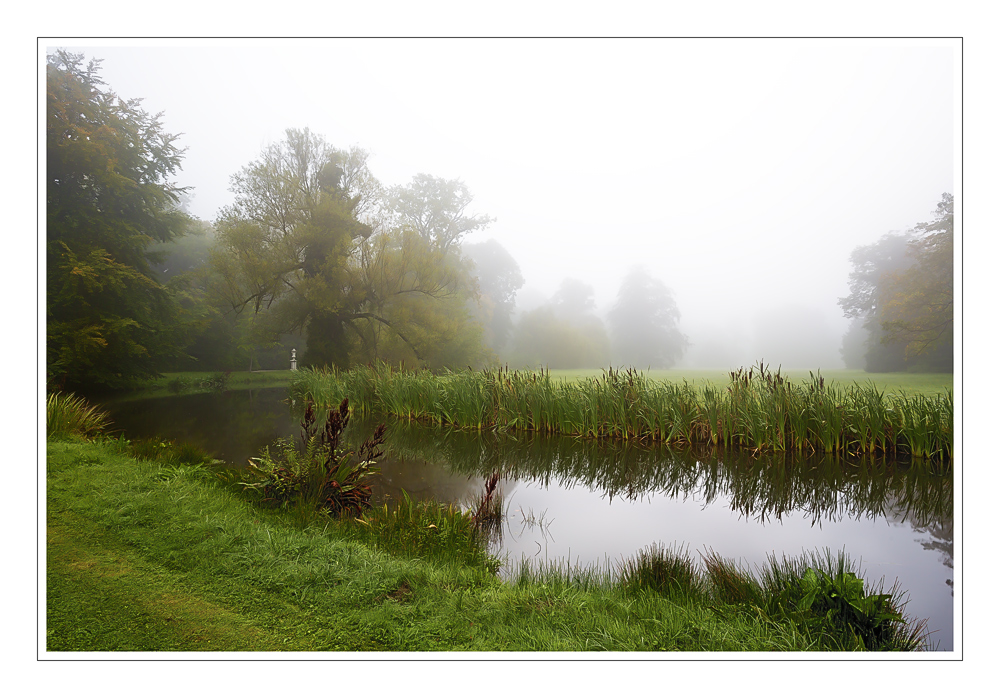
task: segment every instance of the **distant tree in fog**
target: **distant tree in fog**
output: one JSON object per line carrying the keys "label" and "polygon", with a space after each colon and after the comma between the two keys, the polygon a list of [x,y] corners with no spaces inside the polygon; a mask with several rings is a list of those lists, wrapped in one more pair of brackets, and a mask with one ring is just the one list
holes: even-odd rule
{"label": "distant tree in fog", "polygon": [[515,327],[508,356],[510,363],[519,366],[545,366],[555,369],[599,368],[606,365],[610,358],[610,343],[603,321],[595,314],[594,289],[583,281],[567,278],[545,305],[523,314]]}
{"label": "distant tree in fog", "polygon": [[678,325],[680,313],[671,291],[662,281],[651,276],[642,267],[636,267],[627,275],[620,288],[615,306],[611,310],[608,317],[611,333],[614,362],[620,365],[631,365],[636,367],[669,368],[680,359],[689,343],[687,337],[680,332]]}
{"label": "distant tree in fog", "polygon": [[388,205],[394,215],[396,224],[407,224],[415,230],[428,242],[445,249],[458,244],[466,234],[484,228],[495,219],[484,215],[474,216],[466,214],[466,210],[473,200],[473,196],[460,180],[447,180],[424,174],[414,175],[410,185],[391,188],[388,197]]}
{"label": "distant tree in fog", "polygon": [[525,284],[517,261],[495,239],[481,243],[463,245],[462,250],[464,256],[473,262],[474,266],[473,274],[478,282],[480,296],[477,315],[486,332],[486,340],[496,352],[506,345],[513,327],[512,316],[515,306],[516,292]]}
{"label": "distant tree in fog", "polygon": [[840,354],[846,368],[856,370],[865,368],[865,357],[868,347],[868,332],[865,328],[864,320],[854,317],[842,339]]}
{"label": "distant tree in fog", "polygon": [[552,297],[550,302],[555,312],[558,316],[571,322],[577,322],[594,313],[596,306],[593,287],[580,280],[572,278],[567,278],[562,281],[559,288]]}

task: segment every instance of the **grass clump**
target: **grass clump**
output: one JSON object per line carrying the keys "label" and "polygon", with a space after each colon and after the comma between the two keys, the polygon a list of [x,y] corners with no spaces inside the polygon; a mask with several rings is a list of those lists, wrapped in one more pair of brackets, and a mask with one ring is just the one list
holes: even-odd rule
{"label": "grass clump", "polygon": [[834,558],[829,550],[793,558],[769,556],[767,565],[757,575],[710,550],[701,555],[704,570],[700,568],[685,550],[654,545],[623,564],[619,583],[626,593],[634,596],[643,590],[684,603],[699,603],[707,605],[723,616],[746,616],[793,627],[818,648],[844,650],[909,651],[928,648],[925,622],[913,622],[904,616],[905,601],[896,585],[885,594],[882,583],[867,585],[844,552]]}
{"label": "grass clump", "polygon": [[48,439],[59,440],[73,437],[88,438],[101,434],[110,426],[110,419],[107,413],[89,404],[82,398],[69,394],[55,392],[48,395],[46,402],[46,426]]}
{"label": "grass clump", "polygon": [[702,596],[705,591],[703,579],[697,568],[695,561],[689,554],[686,548],[668,548],[657,543],[623,563],[621,571],[621,586],[627,593],[634,594],[641,590],[645,589],[666,597],[686,598]]}

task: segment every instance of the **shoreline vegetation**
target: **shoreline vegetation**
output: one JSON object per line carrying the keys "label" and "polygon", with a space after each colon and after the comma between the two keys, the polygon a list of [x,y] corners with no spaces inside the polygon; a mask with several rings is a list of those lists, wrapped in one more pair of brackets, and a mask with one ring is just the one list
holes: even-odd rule
{"label": "shoreline vegetation", "polygon": [[[496,575],[500,561],[488,554],[487,536],[474,523],[479,510],[409,500],[345,515],[269,505],[266,495],[235,480],[232,472],[214,470],[209,456],[188,447],[168,445],[150,452],[124,438],[102,435],[102,416],[81,401],[55,395],[47,403],[47,604],[46,647],[47,651],[270,650],[325,651],[815,651],[931,649],[924,623],[904,617],[905,595],[896,585],[870,584],[846,554],[822,551],[795,558],[773,558],[755,574],[707,549],[696,557],[679,545],[652,544],[616,567],[582,569],[556,564],[544,569],[522,564],[506,582]],[[343,402],[338,418],[348,418]],[[342,453],[328,443],[330,455]]]}
{"label": "shoreline vegetation", "polygon": [[397,369],[381,362],[344,371],[305,369],[297,372],[291,383],[292,396],[331,408],[347,397],[355,410],[466,429],[532,432],[600,439],[635,440],[681,446],[699,444],[764,452],[782,452],[906,456],[950,463],[953,450],[954,399],[952,389],[936,394],[890,392],[871,383],[841,386],[810,372],[808,380],[793,381],[763,364],[731,372],[728,386],[657,381],[634,369],[606,369],[599,375],[570,380],[553,378],[551,372],[499,369],[436,374]]}

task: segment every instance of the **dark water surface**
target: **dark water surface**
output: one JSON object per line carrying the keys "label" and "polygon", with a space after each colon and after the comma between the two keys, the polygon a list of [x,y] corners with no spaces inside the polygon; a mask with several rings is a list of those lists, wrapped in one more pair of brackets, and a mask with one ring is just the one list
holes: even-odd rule
{"label": "dark water surface", "polygon": [[[604,444],[565,437],[525,438],[447,430],[388,420],[388,439],[379,477],[373,488],[377,500],[395,499],[404,489],[410,496],[469,504],[481,491],[484,478],[494,471],[501,471],[506,523],[499,551],[509,559],[508,571],[520,562],[613,566],[654,543],[686,546],[693,554],[710,550],[752,568],[765,564],[767,554],[794,556],[826,548],[844,551],[861,565],[869,582],[885,578],[887,588],[897,579],[910,598],[906,615],[926,619],[940,651],[953,649],[953,491],[951,474],[926,465],[879,460],[853,461],[830,457],[765,456]],[[277,438],[297,436],[301,407],[288,403],[286,388],[275,388],[104,403],[117,428],[133,439],[154,436],[192,442],[237,466]],[[353,419],[346,436],[358,444],[370,435],[376,421]]]}

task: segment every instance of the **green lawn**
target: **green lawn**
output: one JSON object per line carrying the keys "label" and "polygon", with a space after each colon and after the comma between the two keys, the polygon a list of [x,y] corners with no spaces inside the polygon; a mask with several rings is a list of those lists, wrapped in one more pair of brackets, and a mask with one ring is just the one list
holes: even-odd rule
{"label": "green lawn", "polygon": [[[833,370],[819,372],[827,381],[837,384],[848,385],[852,383],[866,384],[872,382],[881,389],[890,392],[920,393],[930,395],[953,390],[954,376],[950,373],[869,373],[859,370]],[[697,385],[710,384],[716,387],[725,387],[730,382],[729,371],[706,369],[657,369],[643,372],[652,379],[678,383],[685,381]],[[599,376],[603,373],[602,369],[567,370],[550,370],[553,378],[571,380]],[[782,368],[782,374],[795,381],[809,380],[809,370],[797,370],[787,371]]]}

